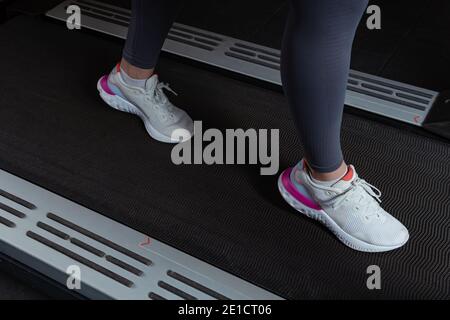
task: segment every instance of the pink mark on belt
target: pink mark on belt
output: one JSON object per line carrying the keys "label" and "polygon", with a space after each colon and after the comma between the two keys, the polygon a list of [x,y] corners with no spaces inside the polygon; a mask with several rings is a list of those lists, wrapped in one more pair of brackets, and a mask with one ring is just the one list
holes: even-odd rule
{"label": "pink mark on belt", "polygon": [[289,168],[282,173],[282,183],[287,192],[297,200],[306,206],[312,209],[317,210],[322,210],[322,208],[316,203],[304,195],[299,192],[292,182],[290,176],[291,176],[292,168]]}
{"label": "pink mark on belt", "polygon": [[108,84],[108,76],[106,75],[102,77],[100,81],[100,84],[103,90],[110,95],[115,95],[110,88]]}
{"label": "pink mark on belt", "polygon": [[151,245],[151,239],[150,237],[146,237],[146,239],[138,245],[141,247],[147,246]]}

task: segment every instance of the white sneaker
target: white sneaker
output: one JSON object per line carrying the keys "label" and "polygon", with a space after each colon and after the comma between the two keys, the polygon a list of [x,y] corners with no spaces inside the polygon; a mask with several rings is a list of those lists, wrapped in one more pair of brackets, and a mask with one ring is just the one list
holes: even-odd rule
{"label": "white sneaker", "polygon": [[402,246],[409,240],[409,233],[405,226],[380,207],[380,201],[381,192],[373,186],[358,177],[353,166],[349,166],[348,173],[340,180],[330,187],[326,187],[316,184],[311,178],[305,161],[301,161],[295,168],[290,168],[283,172],[278,181],[278,187],[283,197],[293,208],[309,217],[319,221],[331,230],[344,244],[358,251],[371,252],[380,252],[392,250]]}
{"label": "white sneaker", "polygon": [[118,110],[134,114],[140,117],[144,123],[146,129],[150,136],[159,141],[167,143],[177,143],[188,140],[193,136],[194,130],[193,121],[186,112],[173,105],[166,96],[163,89],[173,92],[168,85],[158,81],[158,76],[154,75],[147,80],[145,89],[137,87],[131,87],[124,82],[121,76],[119,67],[115,67],[109,76],[105,75],[98,81],[97,88],[99,90],[101,98],[111,107]]}

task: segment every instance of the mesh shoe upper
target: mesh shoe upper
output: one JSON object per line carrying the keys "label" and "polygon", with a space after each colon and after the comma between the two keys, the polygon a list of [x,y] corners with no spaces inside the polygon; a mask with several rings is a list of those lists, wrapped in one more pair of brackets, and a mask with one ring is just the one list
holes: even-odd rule
{"label": "mesh shoe upper", "polygon": [[108,81],[115,94],[119,95],[132,103],[143,112],[150,122],[153,127],[161,133],[170,138],[175,131],[181,129],[186,130],[191,135],[193,135],[193,121],[186,112],[172,104],[164,93],[164,89],[174,93],[167,84],[159,82],[158,76],[155,74],[146,81],[145,89],[137,87],[132,87],[127,85],[115,68],[109,76]]}
{"label": "mesh shoe upper", "polygon": [[358,239],[375,245],[388,246],[394,246],[403,243],[408,237],[408,231],[400,222],[383,209],[380,205],[381,192],[361,178],[359,178],[353,166],[349,166],[349,173],[342,179],[330,187],[327,187],[314,183],[310,176],[306,165],[300,164],[296,169],[293,177],[297,183],[303,184],[313,197],[320,205],[325,212],[347,233]]}

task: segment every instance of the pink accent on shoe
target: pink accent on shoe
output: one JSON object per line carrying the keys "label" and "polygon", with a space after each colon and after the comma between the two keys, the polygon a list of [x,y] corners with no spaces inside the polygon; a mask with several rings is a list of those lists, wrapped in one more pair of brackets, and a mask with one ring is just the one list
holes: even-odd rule
{"label": "pink accent on shoe", "polygon": [[354,175],[353,168],[350,166],[348,166],[348,170],[347,172],[341,180],[346,181],[347,181],[347,182],[352,180]]}
{"label": "pink accent on shoe", "polygon": [[291,176],[292,168],[289,168],[282,173],[282,177],[281,177],[284,188],[285,187],[286,191],[290,193],[295,199],[303,204],[308,207],[315,210],[322,210],[322,208],[316,203],[299,192],[295,186],[293,184],[290,177]]}
{"label": "pink accent on shoe", "polygon": [[108,80],[108,76],[106,75],[102,77],[100,81],[100,84],[103,90],[110,95],[115,95],[109,87],[107,80]]}

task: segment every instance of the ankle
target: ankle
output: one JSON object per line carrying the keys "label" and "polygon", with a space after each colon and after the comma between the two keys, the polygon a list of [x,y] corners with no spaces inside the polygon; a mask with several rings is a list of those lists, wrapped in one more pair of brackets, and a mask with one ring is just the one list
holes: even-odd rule
{"label": "ankle", "polygon": [[134,66],[128,62],[128,61],[123,58],[120,64],[120,68],[131,78],[138,80],[145,80],[151,77],[154,73],[154,68],[150,69],[144,69]]}
{"label": "ankle", "polygon": [[310,167],[310,171],[311,177],[315,179],[315,180],[327,182],[330,181],[335,181],[341,179],[348,171],[348,167],[346,163],[342,161],[342,163],[338,169],[334,171],[330,172],[319,172],[311,168]]}

